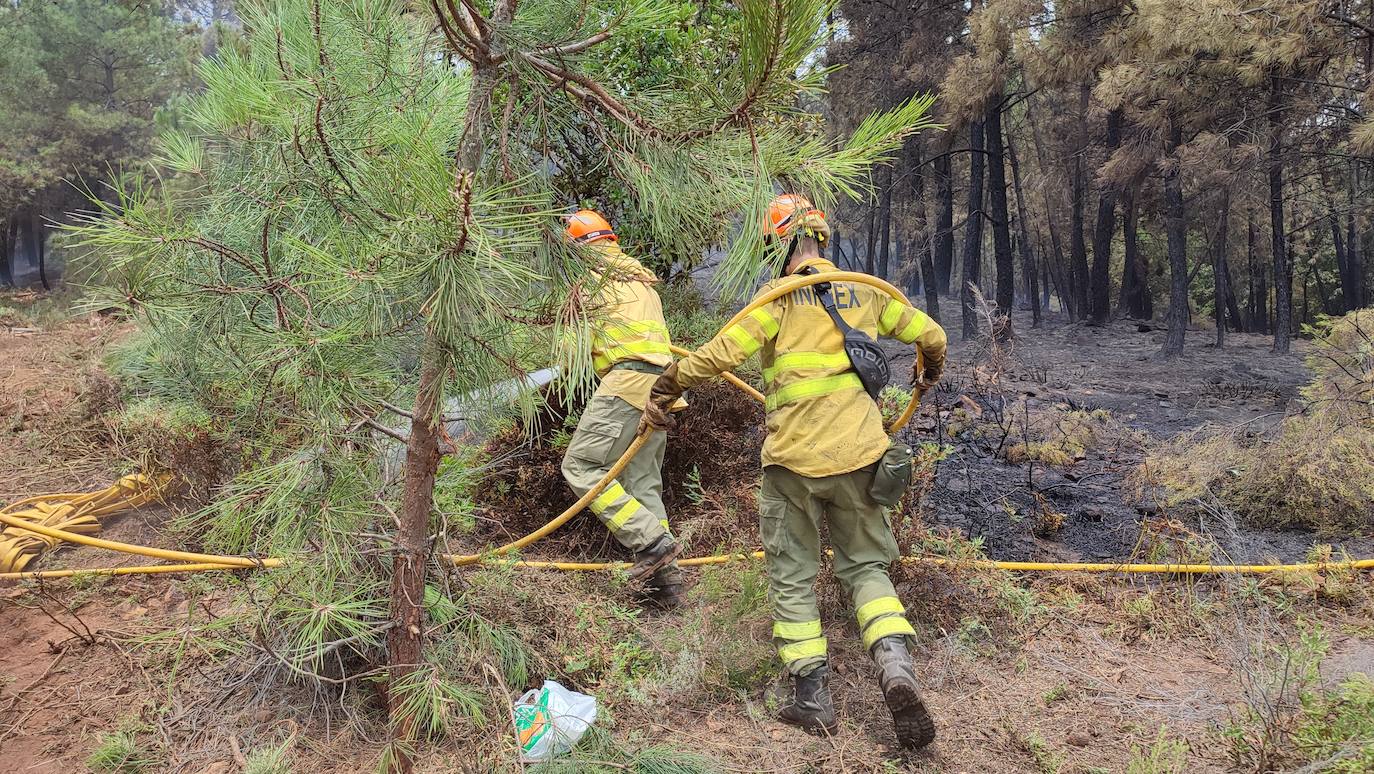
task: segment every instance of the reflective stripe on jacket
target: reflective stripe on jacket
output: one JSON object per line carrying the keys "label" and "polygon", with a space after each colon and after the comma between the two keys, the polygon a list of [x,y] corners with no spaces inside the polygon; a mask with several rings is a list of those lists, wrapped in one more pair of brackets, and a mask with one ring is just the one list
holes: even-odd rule
{"label": "reflective stripe on jacket", "polygon": [[670,338],[664,319],[661,301],[653,286],[658,280],[653,273],[613,243],[597,243],[593,247],[606,268],[598,275],[602,281],[591,303],[598,320],[592,339],[593,367],[602,380],[596,394],[619,397],[642,410],[656,378],[655,374],[623,369],[611,370],[616,363],[635,360],[666,368],[674,359],[669,346]]}
{"label": "reflective stripe on jacket", "polygon": [[[850,472],[879,460],[889,443],[877,405],[869,398],[843,350],[843,338],[810,285],[769,303],[721,333],[679,363],[677,381],[686,388],[735,368],[756,353],[760,354],[765,384],[768,435],[762,450],[762,465],[781,465],[803,476],[818,477]],[[884,336],[915,344],[929,362],[944,362],[946,343],[945,331],[922,311],[890,298],[886,293],[864,284],[836,283],[830,292],[842,317],[852,327],[874,336]],[[821,258],[803,262],[798,269],[814,266],[819,273],[838,271],[832,263]],[[785,280],[780,278],[763,285],[760,296]]]}

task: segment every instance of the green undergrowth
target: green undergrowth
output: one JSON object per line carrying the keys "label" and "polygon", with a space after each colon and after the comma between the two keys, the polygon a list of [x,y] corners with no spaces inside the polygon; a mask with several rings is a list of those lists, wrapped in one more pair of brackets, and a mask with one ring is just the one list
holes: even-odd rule
{"label": "green undergrowth", "polygon": [[86,760],[86,767],[96,774],[138,774],[155,771],[162,763],[161,757],[152,746],[142,738],[141,731],[145,729],[126,722],[121,729],[101,734],[95,747]]}
{"label": "green undergrowth", "polygon": [[1263,771],[1313,766],[1308,770],[1352,774],[1374,771],[1374,680],[1365,672],[1350,673],[1333,682],[1325,680],[1320,668],[1330,649],[1330,640],[1319,626],[1306,626],[1293,642],[1263,646],[1256,656],[1256,665],[1247,679],[1247,702],[1224,731],[1234,764]]}

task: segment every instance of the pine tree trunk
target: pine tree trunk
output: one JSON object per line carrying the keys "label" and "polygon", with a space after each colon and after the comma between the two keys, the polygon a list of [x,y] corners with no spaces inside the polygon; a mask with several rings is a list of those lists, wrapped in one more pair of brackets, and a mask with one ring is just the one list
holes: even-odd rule
{"label": "pine tree trunk", "polygon": [[919,264],[921,282],[925,297],[927,315],[939,323],[939,300],[937,279],[933,259],[934,238],[928,220],[928,210],[925,198],[926,188],[923,158],[923,148],[919,136],[912,141],[912,166],[913,170],[911,195],[914,203],[914,218],[917,237],[913,246],[916,251],[914,262]]}
{"label": "pine tree trunk", "polygon": [[[1080,130],[1080,140],[1072,159],[1071,172],[1072,186],[1070,248],[1072,264],[1069,278],[1073,299],[1070,310],[1070,319],[1078,319],[1088,314],[1090,306],[1089,295],[1089,271],[1087,259],[1087,249],[1084,238],[1084,209],[1087,192],[1086,173],[1083,159],[1087,147],[1086,128]],[[1080,102],[1079,121],[1082,126],[1086,126],[1089,87],[1085,82],[1080,89]]]}
{"label": "pine tree trunk", "polygon": [[878,226],[879,226],[877,201],[874,201],[869,208],[867,223],[867,235],[866,251],[864,259],[864,269],[865,273],[876,276],[876,254],[875,250]]}
{"label": "pine tree trunk", "polygon": [[1292,269],[1285,238],[1283,201],[1283,146],[1282,142],[1283,108],[1282,81],[1276,76],[1271,79],[1269,94],[1269,124],[1268,175],[1270,199],[1271,239],[1273,262],[1273,279],[1275,291],[1273,351],[1286,354],[1290,349],[1292,305]]}
{"label": "pine tree trunk", "polygon": [[14,251],[13,220],[12,215],[8,215],[0,222],[0,286],[14,286],[14,280],[12,258]]}
{"label": "pine tree trunk", "polygon": [[933,164],[936,182],[937,214],[936,229],[934,237],[934,255],[933,259],[936,283],[936,288],[939,294],[949,296],[954,255],[953,214],[954,204],[951,156],[946,148],[935,160]]}
{"label": "pine tree trunk", "polygon": [[880,238],[881,242],[879,249],[879,277],[886,280],[890,275],[891,224],[892,220],[892,169],[889,165],[886,170],[882,193]]}
{"label": "pine tree trunk", "polygon": [[1041,276],[1041,306],[1045,311],[1049,311],[1051,300],[1051,287],[1052,283],[1050,269],[1050,262],[1045,251],[1042,248],[1040,252],[1041,258],[1040,262]]}
{"label": "pine tree trunk", "polygon": [[1223,189],[1219,217],[1217,242],[1213,250],[1214,300],[1214,314],[1216,325],[1216,348],[1224,348],[1225,341],[1227,300],[1229,289],[1227,285],[1226,266],[1226,258],[1228,246],[1228,230],[1230,211],[1230,189]]}
{"label": "pine tree trunk", "polygon": [[1124,255],[1123,278],[1123,307],[1129,310],[1130,316],[1137,319],[1150,319],[1153,305],[1148,303],[1149,291],[1148,277],[1138,247],[1138,212],[1136,204],[1136,188],[1133,186],[1126,191],[1123,198],[1123,233]]}
{"label": "pine tree trunk", "polygon": [[[1089,297],[1089,318],[1094,325],[1104,325],[1110,319],[1110,269],[1112,238],[1115,231],[1115,211],[1118,194],[1117,185],[1107,184],[1100,189],[1093,239],[1093,263],[1091,269],[1091,285]],[[1121,112],[1118,108],[1108,114],[1106,128],[1106,148],[1110,154],[1120,145],[1121,133]]]}
{"label": "pine tree trunk", "polygon": [[1012,316],[1014,304],[1014,257],[1011,242],[1003,139],[1000,104],[994,104],[987,111],[985,122],[985,139],[988,152],[988,187],[990,214],[993,234],[996,275],[995,299],[999,311],[1006,319],[993,334],[1003,340],[1009,340],[1013,336]]}
{"label": "pine tree trunk", "polygon": [[983,153],[984,129],[981,121],[971,122],[969,130],[971,152],[970,157],[970,178],[967,202],[967,214],[962,255],[962,274],[960,292],[962,315],[962,334],[965,339],[975,337],[979,330],[973,290],[980,281],[984,187],[984,173],[985,159]]}
{"label": "pine tree trunk", "polygon": [[1180,162],[1176,158],[1182,142],[1181,126],[1171,119],[1168,153],[1175,156],[1175,163],[1171,164],[1164,178],[1165,217],[1167,237],[1167,246],[1171,275],[1167,338],[1161,353],[1166,357],[1174,357],[1183,354],[1186,328],[1189,316],[1188,297],[1187,233],[1182,190]]}
{"label": "pine tree trunk", "polygon": [[1245,332],[1249,330],[1249,324],[1247,318],[1243,315],[1239,306],[1235,283],[1229,263],[1229,256],[1223,256],[1223,271],[1225,276],[1227,307],[1233,324],[1238,331]]}
{"label": "pine tree trunk", "polygon": [[1264,264],[1257,260],[1257,245],[1258,241],[1257,228],[1253,210],[1247,209],[1247,261],[1250,286],[1247,301],[1253,332],[1264,334],[1269,333],[1268,300],[1268,292],[1265,281]]}
{"label": "pine tree trunk", "polygon": [[1022,263],[1032,314],[1032,328],[1038,328],[1041,323],[1041,305],[1038,286],[1038,274],[1030,240],[1028,220],[1029,216],[1024,197],[1018,160],[1013,139],[1008,136],[1007,151],[1013,175],[1013,186],[1017,207],[1017,219]]}
{"label": "pine tree trunk", "polygon": [[[390,628],[387,633],[388,683],[394,687],[422,665],[425,575],[430,553],[429,527],[436,473],[441,457],[439,420],[443,375],[448,363],[441,342],[428,333],[421,354],[420,373],[404,464],[404,485],[398,519],[390,601]],[[454,195],[467,195],[480,164],[491,121],[490,101],[500,75],[491,67],[475,67],[465,114],[464,133],[457,150]],[[414,737],[414,718],[405,714],[403,696],[391,689],[388,695],[393,750],[391,774],[407,774],[413,767],[411,748]],[[513,0],[498,2],[498,17],[504,8],[506,21],[514,11]]]}
{"label": "pine tree trunk", "polygon": [[1334,208],[1333,204],[1328,202],[1329,213],[1326,219],[1331,232],[1334,256],[1336,261],[1340,286],[1342,290],[1342,305],[1349,307],[1351,299],[1349,292],[1349,271],[1347,249],[1345,243],[1345,232],[1342,220]]}
{"label": "pine tree trunk", "polygon": [[41,285],[44,290],[52,290],[52,286],[47,272],[45,227],[42,216],[35,214],[32,219],[31,224],[38,272]]}
{"label": "pine tree trunk", "polygon": [[1359,181],[1359,167],[1357,162],[1352,162],[1347,189],[1348,194],[1346,220],[1346,251],[1345,276],[1347,280],[1342,289],[1346,300],[1345,311],[1353,311],[1366,305],[1367,300],[1364,285],[1363,246],[1356,216],[1357,192]]}

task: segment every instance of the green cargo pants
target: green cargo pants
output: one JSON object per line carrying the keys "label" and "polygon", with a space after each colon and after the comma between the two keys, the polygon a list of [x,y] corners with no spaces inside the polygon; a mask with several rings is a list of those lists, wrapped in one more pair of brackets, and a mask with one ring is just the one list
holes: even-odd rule
{"label": "green cargo pants", "polygon": [[[666,446],[666,433],[655,432],[622,473],[591,502],[590,509],[624,546],[634,551],[646,549],[669,529],[663,500],[661,469]],[[588,402],[568,446],[561,467],[564,478],[580,497],[592,488],[627,450],[634,440],[642,411],[619,397],[594,395]]]}
{"label": "green cargo pants", "polygon": [[873,475],[873,466],[847,473],[817,478],[805,477],[779,465],[765,467],[760,495],[760,531],[765,553],[774,613],[773,637],[781,659],[791,674],[804,675],[826,660],[826,640],[822,632],[814,585],[821,561],[819,526],[825,520],[834,552],[834,572],[854,606],[864,646],[867,650],[880,638],[895,635],[915,635],[887,574],[888,564],[897,558],[898,550],[885,509],[869,497],[867,491]]}

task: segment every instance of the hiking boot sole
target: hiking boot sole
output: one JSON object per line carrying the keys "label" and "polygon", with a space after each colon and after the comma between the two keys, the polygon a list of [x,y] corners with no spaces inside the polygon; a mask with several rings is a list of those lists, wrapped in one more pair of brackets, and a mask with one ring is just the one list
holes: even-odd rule
{"label": "hiking boot sole", "polygon": [[889,687],[884,697],[892,716],[897,739],[900,746],[909,750],[920,750],[934,741],[936,732],[934,723],[918,690],[913,686],[903,681]]}

